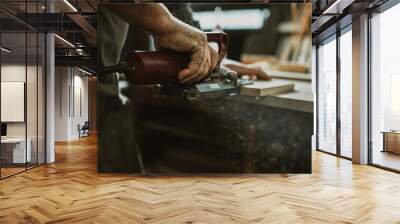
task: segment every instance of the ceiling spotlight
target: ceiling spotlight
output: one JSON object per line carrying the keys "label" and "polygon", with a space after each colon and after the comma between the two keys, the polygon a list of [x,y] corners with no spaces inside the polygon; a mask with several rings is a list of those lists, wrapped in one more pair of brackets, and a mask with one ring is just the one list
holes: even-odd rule
{"label": "ceiling spotlight", "polygon": [[68,5],[68,7],[72,9],[74,12],[78,12],[78,10],[67,0],[63,0],[66,5]]}
{"label": "ceiling spotlight", "polygon": [[74,46],[73,44],[62,37],[56,34],[54,34],[54,36],[69,46],[73,48],[75,48],[75,44]]}
{"label": "ceiling spotlight", "polygon": [[344,13],[343,12],[343,10],[353,3],[356,0],[335,0],[329,7],[324,10],[322,14],[325,15],[334,14],[332,15],[336,14],[336,15]]}
{"label": "ceiling spotlight", "polygon": [[83,55],[84,54],[83,49],[79,48],[77,48],[76,51],[78,55]]}
{"label": "ceiling spotlight", "polygon": [[1,47],[1,49],[0,47],[1,51],[3,51],[7,53],[10,53],[12,51],[4,47]]}
{"label": "ceiling spotlight", "polygon": [[92,74],[85,70],[78,67],[78,71],[79,70],[85,74],[89,75],[90,77]]}

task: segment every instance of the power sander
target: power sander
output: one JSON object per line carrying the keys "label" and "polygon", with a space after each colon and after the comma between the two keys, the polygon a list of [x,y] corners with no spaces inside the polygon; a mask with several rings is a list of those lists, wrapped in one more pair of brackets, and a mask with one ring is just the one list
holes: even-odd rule
{"label": "power sander", "polygon": [[99,75],[111,74],[117,72],[124,73],[129,83],[135,85],[157,85],[166,94],[180,95],[188,100],[198,100],[231,96],[239,94],[241,86],[251,84],[254,82],[243,79],[239,79],[237,73],[227,69],[221,68],[220,64],[227,54],[228,38],[226,33],[206,32],[208,42],[213,42],[218,44],[218,61],[215,70],[211,73],[207,79],[195,84],[180,84],[177,75],[182,69],[186,68],[190,61],[190,54],[186,53],[177,52],[169,50],[149,51],[135,51],[130,54],[127,62],[120,62],[119,64],[106,67]]}

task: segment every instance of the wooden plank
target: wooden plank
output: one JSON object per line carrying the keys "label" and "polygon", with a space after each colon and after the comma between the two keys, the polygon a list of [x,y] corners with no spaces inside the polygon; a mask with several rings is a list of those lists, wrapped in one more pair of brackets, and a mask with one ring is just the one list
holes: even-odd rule
{"label": "wooden plank", "polygon": [[289,62],[283,62],[276,66],[277,71],[278,70],[281,71],[294,72],[303,73],[307,73],[309,70],[309,65],[302,64]]}
{"label": "wooden plank", "polygon": [[289,72],[284,71],[280,71],[270,70],[266,71],[264,70],[266,73],[272,77],[279,78],[293,79],[300,80],[304,80],[311,81],[311,75],[308,73]]}
{"label": "wooden plank", "polygon": [[261,96],[274,95],[291,92],[295,91],[294,90],[294,83],[289,81],[281,80],[271,80],[269,81],[255,81],[254,84],[250,85],[243,86],[241,89],[241,95],[255,96],[257,97]]}

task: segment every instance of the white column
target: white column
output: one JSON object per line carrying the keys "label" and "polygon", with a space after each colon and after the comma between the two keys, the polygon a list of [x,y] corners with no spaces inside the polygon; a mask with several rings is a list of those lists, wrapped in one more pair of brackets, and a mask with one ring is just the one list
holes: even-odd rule
{"label": "white column", "polygon": [[71,96],[71,82],[72,76],[71,67],[67,67],[63,66],[64,67],[56,67],[55,70],[55,130],[55,141],[69,141],[71,137],[70,138],[71,113],[71,109],[70,104],[72,99]]}
{"label": "white column", "polygon": [[46,118],[46,141],[47,145],[46,152],[47,164],[55,161],[54,135],[55,131],[55,68],[55,59],[54,50],[55,46],[54,41],[54,34],[47,34],[46,41],[47,48],[46,57],[47,62],[46,81],[47,88],[46,95],[47,104],[46,113],[47,117]]}
{"label": "white column", "polygon": [[[50,33],[46,35],[46,163],[51,163],[55,161],[55,147],[54,143],[55,125],[55,43],[53,34]],[[54,7],[51,1],[46,1],[47,12],[54,12]]]}
{"label": "white column", "polygon": [[353,66],[352,92],[353,97],[352,104],[352,159],[354,163],[363,164],[368,164],[368,15],[361,15],[360,17],[353,19],[352,30],[352,62]]}

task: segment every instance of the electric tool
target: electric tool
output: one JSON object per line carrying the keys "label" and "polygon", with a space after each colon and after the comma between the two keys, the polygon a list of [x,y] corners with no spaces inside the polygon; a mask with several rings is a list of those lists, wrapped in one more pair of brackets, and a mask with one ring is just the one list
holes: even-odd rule
{"label": "electric tool", "polygon": [[238,78],[237,73],[221,67],[221,62],[227,55],[228,38],[226,33],[220,33],[208,32],[207,35],[208,42],[214,42],[218,44],[218,61],[215,70],[210,74],[208,78],[198,83],[192,84],[180,84],[177,75],[182,69],[186,68],[190,61],[190,54],[186,53],[177,52],[169,50],[149,51],[134,51],[129,56],[127,62],[122,62],[116,65],[106,67],[100,74],[101,75],[117,72],[125,73],[128,82],[134,85],[157,85],[161,87],[161,90],[167,94],[176,94],[181,95],[188,100],[197,100],[237,95],[240,90],[240,86],[251,84],[254,82],[247,80]]}

